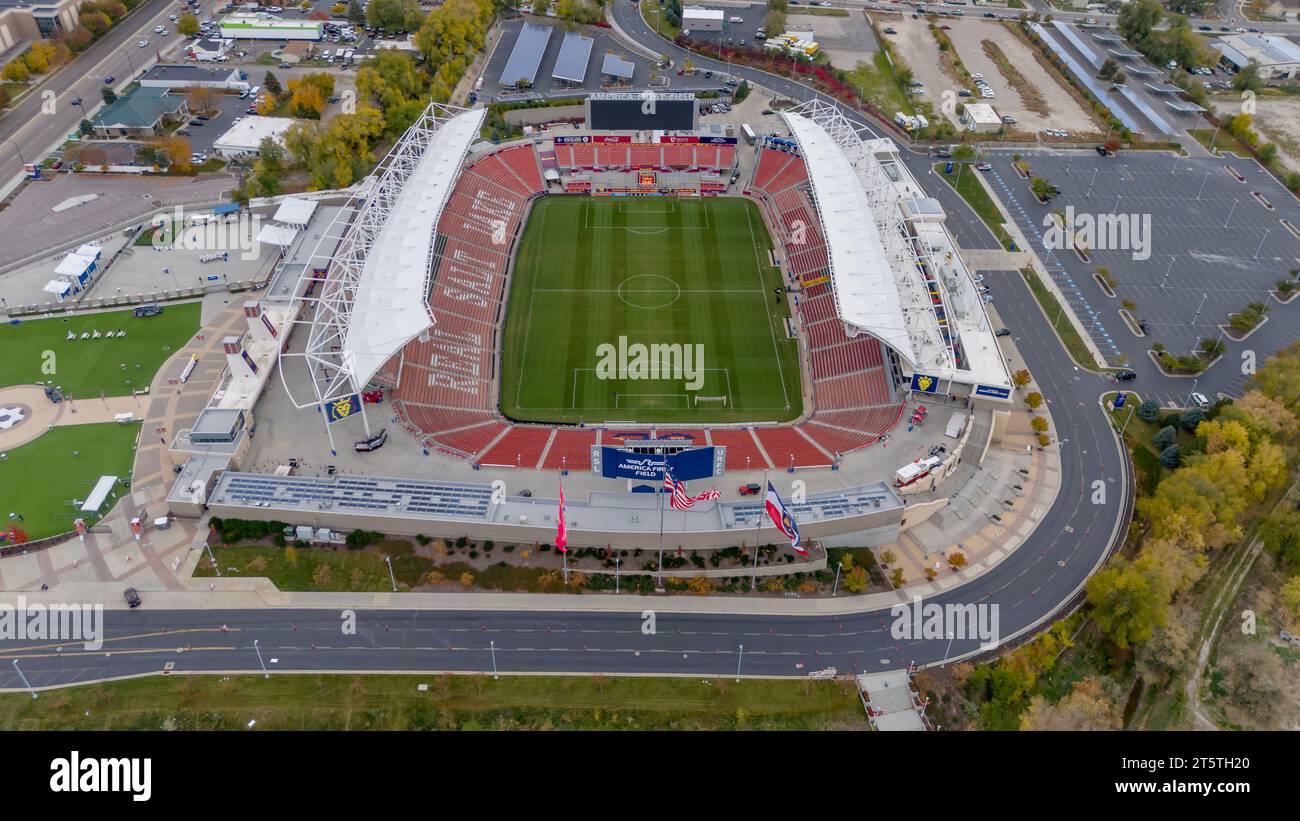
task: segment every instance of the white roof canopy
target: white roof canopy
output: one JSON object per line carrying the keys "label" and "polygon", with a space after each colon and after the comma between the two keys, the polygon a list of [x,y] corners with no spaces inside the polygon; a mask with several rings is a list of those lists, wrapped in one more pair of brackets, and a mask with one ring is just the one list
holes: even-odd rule
{"label": "white roof canopy", "polygon": [[917,359],[906,326],[894,273],[876,224],[861,179],[841,147],[822,126],[810,118],[789,114],[784,116],[806,162],[815,203],[820,214],[831,265],[832,283],[842,320],[864,330],[888,344],[911,363]]}
{"label": "white roof canopy", "polygon": [[71,288],[70,283],[65,280],[56,280],[49,280],[42,290],[60,296],[65,295]]}
{"label": "white roof canopy", "polygon": [[102,475],[99,479],[89,495],[80,507],[80,511],[94,513],[98,512],[106,500],[118,477],[113,475]]}
{"label": "white roof canopy", "polygon": [[354,296],[343,346],[345,361],[350,361],[353,389],[362,389],[387,360],[433,323],[426,302],[426,291],[436,227],[470,143],[477,139],[487,109],[469,110],[444,122],[434,135],[394,201],[387,205],[387,218],[369,250]]}
{"label": "white roof canopy", "polygon": [[318,204],[312,200],[290,197],[283,201],[275,213],[273,220],[279,223],[296,226],[304,226],[308,224]]}
{"label": "white roof canopy", "polygon": [[298,232],[298,228],[276,225],[263,225],[259,231],[257,239],[259,243],[264,242],[279,246],[286,247],[292,244]]}
{"label": "white roof canopy", "polygon": [[55,273],[60,275],[73,276],[79,277],[85,273],[90,266],[94,264],[96,258],[87,256],[82,256],[76,253],[70,253],[55,267]]}

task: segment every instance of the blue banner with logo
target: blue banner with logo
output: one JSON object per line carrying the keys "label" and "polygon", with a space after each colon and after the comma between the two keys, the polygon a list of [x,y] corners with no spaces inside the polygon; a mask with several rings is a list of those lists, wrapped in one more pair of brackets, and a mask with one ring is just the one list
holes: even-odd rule
{"label": "blue banner with logo", "polygon": [[361,399],[356,393],[346,397],[324,403],[324,407],[328,425],[349,417],[360,412],[361,408]]}
{"label": "blue banner with logo", "polygon": [[669,464],[675,478],[682,481],[711,477],[714,475],[714,448],[708,447],[686,450],[672,456],[660,454],[640,454],[613,447],[601,447],[599,461],[601,475],[606,478],[622,478],[651,481],[662,480],[665,464]]}
{"label": "blue banner with logo", "polygon": [[1011,394],[1010,388],[994,386],[976,385],[975,396],[1003,399],[1009,398]]}
{"label": "blue banner with logo", "polygon": [[913,373],[911,383],[911,390],[926,393],[936,393],[939,382],[939,378],[919,373]]}

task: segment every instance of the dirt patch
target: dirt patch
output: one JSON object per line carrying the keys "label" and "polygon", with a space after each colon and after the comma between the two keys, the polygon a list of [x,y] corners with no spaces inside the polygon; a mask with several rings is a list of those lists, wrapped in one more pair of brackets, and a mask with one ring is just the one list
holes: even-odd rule
{"label": "dirt patch", "polygon": [[[1300,98],[1290,96],[1278,97],[1260,95],[1256,97],[1256,110],[1254,116],[1254,126],[1264,140],[1278,145],[1280,161],[1292,171],[1300,170]],[[1215,102],[1223,104],[1224,111],[1240,105],[1240,99],[1231,95],[1216,95]]]}
{"label": "dirt patch", "polygon": [[[928,20],[904,18],[888,23],[899,32],[894,35],[882,35],[893,42],[895,57],[901,60],[912,73],[914,79],[924,84],[924,93],[915,95],[918,100],[927,100],[938,110],[943,99],[943,91],[956,91],[964,86],[955,76],[955,72],[928,27]],[[954,110],[946,116],[956,125],[960,125]]]}
{"label": "dirt patch", "polygon": [[[1103,131],[1093,113],[1080,102],[1053,67],[1047,66],[1035,49],[1008,26],[998,22],[983,20],[947,20],[952,29],[947,32],[967,70],[984,75],[996,94],[995,99],[977,101],[990,102],[999,114],[1017,117],[1019,131],[1035,132],[1047,128],[1065,129],[1072,136]],[[985,47],[990,42],[995,48]]]}
{"label": "dirt patch", "polygon": [[1050,115],[1050,108],[1041,92],[1030,84],[1021,72],[1012,64],[999,46],[991,40],[985,38],[981,43],[983,53],[996,64],[1000,73],[1008,85],[1014,89],[1028,109],[1041,116],[1046,117]]}

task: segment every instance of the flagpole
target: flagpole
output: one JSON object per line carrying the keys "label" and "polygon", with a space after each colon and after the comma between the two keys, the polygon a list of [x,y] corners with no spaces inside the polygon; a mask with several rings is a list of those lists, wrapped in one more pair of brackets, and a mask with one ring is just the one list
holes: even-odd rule
{"label": "flagpole", "polygon": [[[663,542],[664,526],[663,483],[662,480],[658,489],[660,518],[659,529],[658,562],[659,588],[663,588]],[[664,475],[667,476],[667,468],[665,465]]]}
{"label": "flagpole", "polygon": [[[763,512],[763,507],[760,506],[759,516],[756,521],[755,538],[755,551],[752,570],[751,583],[751,591],[756,591],[756,575],[761,528]],[[768,484],[768,473],[765,469],[763,482],[760,490],[765,506]]]}

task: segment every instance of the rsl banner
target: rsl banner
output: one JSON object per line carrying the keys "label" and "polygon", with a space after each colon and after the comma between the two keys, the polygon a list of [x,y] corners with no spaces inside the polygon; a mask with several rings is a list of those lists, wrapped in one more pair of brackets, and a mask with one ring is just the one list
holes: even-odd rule
{"label": "rsl banner", "polygon": [[939,385],[939,378],[919,373],[913,373],[911,383],[911,390],[926,393],[936,393]]}
{"label": "rsl banner", "polygon": [[361,399],[356,393],[345,397],[324,403],[324,406],[328,425],[340,421],[360,412],[361,408]]}

